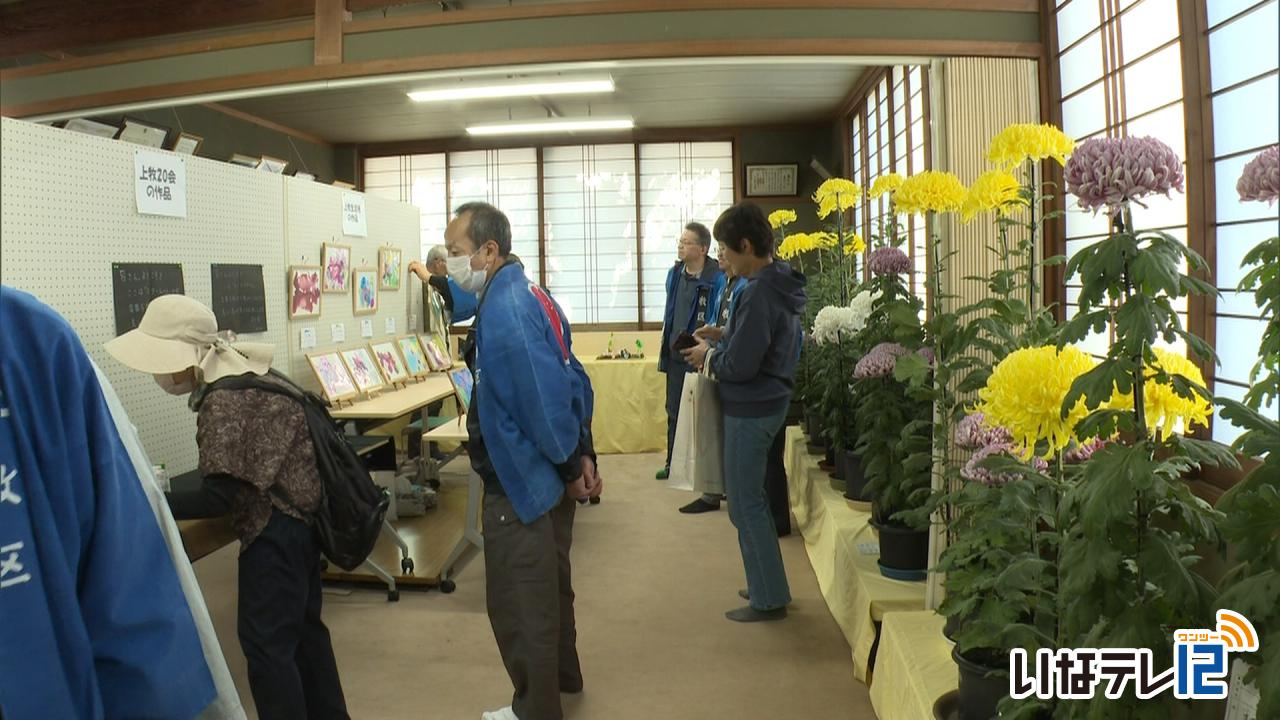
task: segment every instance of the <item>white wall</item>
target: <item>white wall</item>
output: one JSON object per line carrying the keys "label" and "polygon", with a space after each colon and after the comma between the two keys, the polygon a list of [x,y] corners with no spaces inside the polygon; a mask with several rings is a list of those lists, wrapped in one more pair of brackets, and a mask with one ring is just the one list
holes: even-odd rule
{"label": "white wall", "polygon": [[[410,205],[368,198],[369,238],[341,237],[341,190],[195,157],[187,157],[187,218],[137,215],[132,177],[135,146],[5,118],[0,121],[0,282],[30,292],[64,316],[117,390],[153,461],[178,474],[196,467],[195,418],[183,401],[162,393],[151,378],[123,367],[102,349],[115,335],[111,272],[112,262],[181,263],[186,294],[209,305],[211,263],[242,263],[263,265],[268,331],[241,338],[276,345],[276,367],[314,385],[299,344],[297,328],[286,319],[286,267],[305,254],[307,264],[319,264],[320,246],[333,236],[376,265],[376,246],[387,243],[402,248],[405,266],[418,256],[418,210]],[[383,336],[385,317],[396,316],[398,331],[403,332],[418,302],[415,282],[404,280],[400,291],[381,293],[381,311],[374,317],[377,336]],[[316,325],[320,348],[330,347],[328,322],[346,322],[349,345],[362,343],[349,299],[329,294]],[[33,342],[39,339],[5,337],[4,341]]]}

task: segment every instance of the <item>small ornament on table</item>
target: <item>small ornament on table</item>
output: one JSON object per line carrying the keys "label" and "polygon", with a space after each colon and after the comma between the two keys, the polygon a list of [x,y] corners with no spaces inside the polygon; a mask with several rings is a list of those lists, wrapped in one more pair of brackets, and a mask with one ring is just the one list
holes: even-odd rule
{"label": "small ornament on table", "polygon": [[643,344],[640,339],[636,339],[635,343],[637,350],[636,354],[632,357],[639,359],[644,359]]}

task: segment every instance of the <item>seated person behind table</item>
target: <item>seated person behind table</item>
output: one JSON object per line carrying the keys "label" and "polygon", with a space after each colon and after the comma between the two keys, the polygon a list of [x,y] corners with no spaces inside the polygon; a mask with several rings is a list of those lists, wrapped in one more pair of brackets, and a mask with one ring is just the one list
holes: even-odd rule
{"label": "seated person behind table", "polygon": [[175,519],[229,515],[241,542],[239,561],[238,630],[247,665],[250,688],[261,720],[281,718],[349,718],[328,631],[321,619],[320,551],[311,526],[321,501],[322,487],[309,428],[302,405],[289,397],[259,389],[218,389],[217,381],[246,375],[259,376],[266,382],[289,383],[283,376],[269,373],[274,346],[257,343],[228,344],[218,333],[215,314],[196,300],[181,295],[165,295],[151,301],[138,328],[107,343],[106,350],[124,365],[153,375],[162,389],[175,396],[189,395],[188,406],[197,413],[197,441],[203,486],[197,491],[168,494]]}
{"label": "seated person behind table", "polygon": [[[731,314],[739,296],[746,285],[746,279],[737,275],[727,261],[722,242],[718,244],[718,264],[724,275],[717,280],[713,288],[707,315],[708,324],[695,331],[694,336],[705,339],[714,344],[722,339],[724,330],[728,325]],[[701,497],[678,509],[682,514],[697,514],[718,510],[721,502],[724,498],[723,487],[711,489],[721,492],[703,492]]]}
{"label": "seated person behind table", "polygon": [[[441,295],[450,318],[450,323],[464,322],[474,317],[477,305],[477,298],[475,294],[462,289],[448,276],[446,260],[448,251],[442,244],[430,248],[425,264],[417,261],[411,262],[408,268],[423,282],[425,287],[433,288]],[[424,308],[429,307],[424,295]]]}

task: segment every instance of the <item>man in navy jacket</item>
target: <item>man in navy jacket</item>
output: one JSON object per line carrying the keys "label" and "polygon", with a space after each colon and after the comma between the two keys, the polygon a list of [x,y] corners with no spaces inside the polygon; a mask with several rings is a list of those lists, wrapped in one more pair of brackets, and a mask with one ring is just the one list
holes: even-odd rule
{"label": "man in navy jacket", "polygon": [[684,378],[693,368],[670,346],[682,332],[692,333],[701,326],[709,324],[708,311],[715,286],[723,281],[723,274],[716,262],[708,262],[708,254],[711,242],[711,233],[703,224],[692,222],[687,225],[680,238],[677,262],[669,272],[666,282],[667,294],[662,337],[659,349],[659,371],[667,374],[666,408],[668,420],[667,454],[664,468],[657,473],[657,479],[664,480],[668,478]]}
{"label": "man in navy jacket", "polygon": [[467,419],[471,465],[485,484],[483,517],[487,607],[499,650],[514,687],[512,705],[483,715],[485,720],[561,720],[560,694],[582,692],[583,682],[577,651],[570,559],[575,500],[598,496],[601,488],[590,432],[593,398],[589,378],[571,351],[570,324],[546,290],[528,281],[518,260],[511,255],[511,226],[503,212],[485,202],[462,205],[446,230],[449,274],[463,289],[479,292],[474,338],[465,354],[476,379]]}

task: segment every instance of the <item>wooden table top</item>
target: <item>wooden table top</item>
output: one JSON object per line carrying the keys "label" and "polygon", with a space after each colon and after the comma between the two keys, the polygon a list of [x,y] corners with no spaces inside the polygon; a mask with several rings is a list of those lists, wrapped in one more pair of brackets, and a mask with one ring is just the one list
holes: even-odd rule
{"label": "wooden table top", "polygon": [[406,415],[454,394],[453,386],[446,373],[434,373],[417,382],[411,382],[407,387],[382,393],[370,399],[359,400],[349,405],[330,410],[330,414],[333,418],[341,420],[368,420],[393,419]]}

